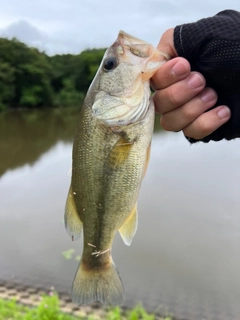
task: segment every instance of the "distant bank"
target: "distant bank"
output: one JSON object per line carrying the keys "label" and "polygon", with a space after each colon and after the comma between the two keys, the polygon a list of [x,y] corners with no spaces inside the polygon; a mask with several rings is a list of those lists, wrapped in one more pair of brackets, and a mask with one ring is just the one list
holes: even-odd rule
{"label": "distant bank", "polygon": [[85,94],[98,68],[103,56],[105,49],[96,49],[86,50],[76,55],[68,54],[49,56],[44,52],[40,52],[38,49],[30,47],[16,39],[9,40],[4,38],[0,38],[0,110],[4,110],[12,108],[22,108],[49,107],[60,106],[64,107],[71,106],[81,106]]}

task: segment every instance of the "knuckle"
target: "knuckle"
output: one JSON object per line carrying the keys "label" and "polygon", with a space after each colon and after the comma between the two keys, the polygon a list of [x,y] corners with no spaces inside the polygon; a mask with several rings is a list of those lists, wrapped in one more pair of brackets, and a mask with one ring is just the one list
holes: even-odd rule
{"label": "knuckle", "polygon": [[194,139],[198,140],[203,138],[211,133],[211,131],[205,122],[198,119],[197,124],[193,122],[190,126],[186,127],[183,131],[186,136]]}
{"label": "knuckle", "polygon": [[171,131],[171,129],[169,125],[169,123],[164,115],[161,115],[160,122],[161,127],[165,130],[167,131]]}
{"label": "knuckle", "polygon": [[178,128],[177,128],[173,121],[171,121],[167,115],[162,115],[160,119],[160,124],[164,130],[169,131],[175,131],[180,129]]}
{"label": "knuckle", "polygon": [[182,114],[183,114],[185,119],[189,121],[190,120],[194,117],[194,114],[193,109],[189,108],[184,108],[183,106],[183,109]]}
{"label": "knuckle", "polygon": [[162,114],[164,110],[163,109],[163,105],[161,95],[161,91],[156,91],[153,96],[152,99],[154,103],[155,109],[157,113]]}
{"label": "knuckle", "polygon": [[176,90],[174,90],[173,86],[171,86],[167,89],[169,90],[166,90],[166,100],[168,100],[171,104],[175,106],[179,106],[180,104],[180,103],[178,99],[178,95],[176,94]]}
{"label": "knuckle", "polygon": [[208,127],[206,122],[201,120],[202,121],[199,121],[198,125],[198,129],[197,133],[198,132],[196,135],[200,136],[196,138],[198,138],[198,139],[202,138],[207,135],[209,134],[209,127]]}

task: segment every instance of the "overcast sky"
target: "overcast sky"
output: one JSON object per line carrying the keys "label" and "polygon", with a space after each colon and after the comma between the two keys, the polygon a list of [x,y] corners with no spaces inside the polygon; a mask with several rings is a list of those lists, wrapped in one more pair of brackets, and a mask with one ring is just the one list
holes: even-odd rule
{"label": "overcast sky", "polygon": [[151,43],[156,46],[161,35],[166,29],[183,23],[192,22],[205,17],[211,16],[224,9],[234,9],[240,11],[240,0],[20,0],[0,0],[0,35],[11,38],[14,36],[20,40],[30,45],[35,46],[45,51],[49,54],[64,53],[78,53],[84,49],[95,47],[108,47],[116,38],[119,30],[121,29],[135,36]]}

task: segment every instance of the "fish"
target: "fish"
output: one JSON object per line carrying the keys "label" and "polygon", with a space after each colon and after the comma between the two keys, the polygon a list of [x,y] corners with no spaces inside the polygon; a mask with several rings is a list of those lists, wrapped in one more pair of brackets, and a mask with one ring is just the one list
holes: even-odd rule
{"label": "fish", "polygon": [[116,40],[106,51],[99,68],[87,92],[79,118],[73,144],[72,159],[72,173],[71,182],[67,198],[64,217],[66,230],[72,240],[77,240],[83,231],[83,253],[72,286],[72,301],[79,305],[88,305],[97,300],[105,305],[122,305],[124,300],[124,293],[123,284],[119,273],[112,259],[111,250],[115,235],[118,230],[126,246],[130,245],[136,232],[138,223],[137,202],[142,180],[146,173],[149,160],[154,121],[154,105],[151,99],[150,84],[150,78],[169,57],[146,42],[130,35],[123,31],[120,31]]}

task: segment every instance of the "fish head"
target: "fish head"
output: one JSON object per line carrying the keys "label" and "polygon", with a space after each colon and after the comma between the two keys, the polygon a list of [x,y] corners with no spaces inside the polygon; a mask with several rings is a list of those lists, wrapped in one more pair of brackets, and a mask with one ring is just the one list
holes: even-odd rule
{"label": "fish head", "polygon": [[168,56],[155,48],[150,44],[144,41],[134,37],[122,31],[120,31],[116,40],[107,50],[104,56],[96,77],[97,85],[95,88],[96,94],[94,103],[92,109],[93,116],[102,123],[107,126],[122,126],[134,123],[143,119],[148,110],[150,94],[150,87],[149,80],[158,69],[164,63],[168,60]]}
{"label": "fish head", "polygon": [[115,43],[110,47],[110,51],[115,49],[117,46],[117,51],[119,55],[119,58],[124,65],[125,62],[125,68],[127,63],[138,66],[141,72],[141,77],[142,81],[149,80],[162,64],[166,62],[170,58],[168,54],[163,53],[150,44],[142,40],[132,36],[127,33],[123,31],[120,31],[117,39]]}

